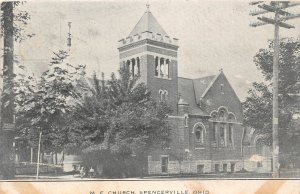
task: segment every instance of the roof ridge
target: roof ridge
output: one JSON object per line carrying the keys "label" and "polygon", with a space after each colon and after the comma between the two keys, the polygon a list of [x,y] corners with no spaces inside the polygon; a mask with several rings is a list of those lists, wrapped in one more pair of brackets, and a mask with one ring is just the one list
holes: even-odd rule
{"label": "roof ridge", "polygon": [[135,35],[135,34],[139,34],[146,31],[149,31],[153,33],[157,33],[162,35],[163,36],[168,36],[168,35],[161,25],[159,23],[150,10],[146,10],[142,16],[136,24],[131,32],[130,31],[129,37]]}

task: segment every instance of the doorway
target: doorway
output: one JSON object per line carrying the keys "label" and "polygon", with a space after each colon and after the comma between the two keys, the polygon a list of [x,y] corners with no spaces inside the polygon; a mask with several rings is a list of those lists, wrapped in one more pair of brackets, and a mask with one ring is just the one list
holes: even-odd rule
{"label": "doorway", "polygon": [[235,167],[235,163],[231,163],[231,171],[233,174]]}
{"label": "doorway", "polygon": [[223,172],[225,172],[226,174],[227,170],[227,164],[223,164]]}
{"label": "doorway", "polygon": [[220,169],[219,170],[220,166],[219,164],[215,164],[215,172],[218,173],[219,173]]}
{"label": "doorway", "polygon": [[168,156],[162,156],[161,159],[161,167],[162,173],[168,173]]}
{"label": "doorway", "polygon": [[203,174],[204,172],[204,165],[197,165],[197,173],[199,174]]}

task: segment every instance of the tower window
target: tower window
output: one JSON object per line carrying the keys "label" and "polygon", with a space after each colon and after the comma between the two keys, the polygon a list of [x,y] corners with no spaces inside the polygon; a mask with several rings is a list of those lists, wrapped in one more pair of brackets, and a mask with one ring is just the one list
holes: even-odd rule
{"label": "tower window", "polygon": [[163,74],[165,74],[168,79],[169,77],[169,63],[170,63],[169,59],[167,59],[165,65],[165,73]]}
{"label": "tower window", "polygon": [[155,57],[155,76],[158,76],[159,74],[159,61],[158,57]]}
{"label": "tower window", "polygon": [[136,62],[137,60],[137,74],[140,75],[140,60],[138,56]]}
{"label": "tower window", "polygon": [[134,76],[136,73],[136,67],[137,67],[135,59],[133,58],[131,61],[132,66],[131,69],[132,76]]}
{"label": "tower window", "polygon": [[164,78],[169,78],[170,70],[170,60],[168,59],[157,57],[155,57],[155,62],[154,66],[155,70],[154,69],[155,73],[155,77]]}
{"label": "tower window", "polygon": [[164,75],[164,58],[161,58],[160,61],[160,77],[163,77]]}

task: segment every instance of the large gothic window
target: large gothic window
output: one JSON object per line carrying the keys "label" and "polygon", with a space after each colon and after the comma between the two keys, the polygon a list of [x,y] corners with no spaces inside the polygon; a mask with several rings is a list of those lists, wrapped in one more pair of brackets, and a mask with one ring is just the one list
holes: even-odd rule
{"label": "large gothic window", "polygon": [[210,115],[211,117],[210,121],[213,122],[211,136],[213,144],[211,145],[222,147],[233,147],[234,145],[234,129],[233,127],[235,122],[237,122],[234,113],[228,111],[226,107],[221,106],[218,110],[216,110],[212,111]]}

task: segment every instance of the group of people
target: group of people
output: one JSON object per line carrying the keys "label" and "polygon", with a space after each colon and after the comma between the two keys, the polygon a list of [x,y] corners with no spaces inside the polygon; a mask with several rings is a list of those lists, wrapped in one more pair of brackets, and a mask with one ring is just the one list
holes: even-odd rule
{"label": "group of people", "polygon": [[[88,175],[90,178],[95,177],[95,169],[94,171],[93,167],[90,167],[89,171],[87,172],[86,173],[86,170],[84,166],[80,166],[79,169],[80,177],[83,178],[87,175],[87,173],[89,174]],[[74,171],[76,171],[75,169]]]}

